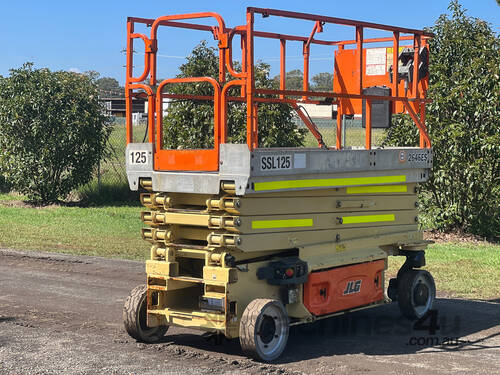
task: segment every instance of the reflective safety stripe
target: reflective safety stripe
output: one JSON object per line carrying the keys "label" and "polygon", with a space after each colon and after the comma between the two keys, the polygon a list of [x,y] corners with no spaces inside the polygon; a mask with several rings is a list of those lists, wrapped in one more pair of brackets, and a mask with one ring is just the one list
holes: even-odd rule
{"label": "reflective safety stripe", "polygon": [[279,228],[302,227],[313,227],[313,219],[283,219],[281,220],[260,220],[252,221],[252,229],[262,229]]}
{"label": "reflective safety stripe", "polygon": [[395,221],[395,215],[393,214],[386,214],[384,215],[372,215],[354,216],[342,217],[342,223],[345,224],[369,223],[375,222],[394,221]]}
{"label": "reflective safety stripe", "polygon": [[324,187],[335,187],[370,184],[396,183],[401,182],[406,182],[406,175],[397,175],[395,176],[363,177],[345,178],[314,179],[292,180],[275,181],[265,182],[254,182],[254,189],[255,191],[288,189],[299,188]]}
{"label": "reflective safety stripe", "polygon": [[388,193],[407,192],[407,185],[380,185],[378,186],[363,186],[347,187],[347,194],[351,194],[384,193]]}

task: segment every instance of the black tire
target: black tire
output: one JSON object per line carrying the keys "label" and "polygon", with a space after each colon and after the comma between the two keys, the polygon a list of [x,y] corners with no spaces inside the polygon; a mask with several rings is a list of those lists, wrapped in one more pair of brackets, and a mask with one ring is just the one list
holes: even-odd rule
{"label": "black tire", "polygon": [[123,309],[123,319],[125,328],[129,335],[138,341],[149,343],[158,342],[165,334],[169,327],[167,326],[152,327],[152,328],[147,327],[146,319],[147,307],[147,285],[140,285],[133,289],[125,301]]}
{"label": "black tire", "polygon": [[402,274],[398,282],[398,303],[402,314],[409,319],[418,319],[424,316],[432,308],[436,294],[436,289],[434,280],[430,273],[424,270],[408,270]]}
{"label": "black tire", "polygon": [[392,278],[389,280],[389,284],[387,290],[387,296],[394,302],[396,302],[398,299],[398,279],[396,278]]}
{"label": "black tire", "polygon": [[246,308],[243,313],[240,323],[240,342],[243,352],[248,356],[261,361],[269,362],[279,357],[285,349],[287,343],[289,332],[289,319],[284,306],[281,301],[270,299],[254,299]]}

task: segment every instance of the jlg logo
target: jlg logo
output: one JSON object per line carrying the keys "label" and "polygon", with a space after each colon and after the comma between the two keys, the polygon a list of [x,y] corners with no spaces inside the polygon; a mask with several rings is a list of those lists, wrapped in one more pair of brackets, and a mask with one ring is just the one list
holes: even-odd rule
{"label": "jlg logo", "polygon": [[355,281],[349,281],[343,293],[343,295],[358,293],[360,292],[362,280],[357,280]]}

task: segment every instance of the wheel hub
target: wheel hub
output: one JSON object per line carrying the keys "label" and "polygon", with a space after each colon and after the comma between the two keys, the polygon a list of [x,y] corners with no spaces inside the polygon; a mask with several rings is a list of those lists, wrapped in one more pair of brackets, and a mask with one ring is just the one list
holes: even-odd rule
{"label": "wheel hub", "polygon": [[414,297],[415,305],[418,306],[424,306],[427,304],[429,297],[429,290],[427,286],[423,283],[420,282],[415,288],[414,293]]}
{"label": "wheel hub", "polygon": [[270,343],[273,339],[275,335],[276,331],[276,325],[274,320],[271,316],[267,315],[266,314],[263,318],[259,335],[263,343],[266,344]]}

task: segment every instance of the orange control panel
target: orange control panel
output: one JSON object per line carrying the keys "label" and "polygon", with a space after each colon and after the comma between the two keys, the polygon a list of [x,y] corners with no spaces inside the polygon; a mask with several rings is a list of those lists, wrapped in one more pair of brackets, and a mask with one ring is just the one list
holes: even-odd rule
{"label": "orange control panel", "polygon": [[385,265],[385,260],[379,260],[377,261],[369,262],[353,265],[338,267],[328,270],[310,273],[308,281],[304,285],[304,304],[311,313],[317,316],[324,315],[368,304],[379,301],[383,299],[383,280],[382,276]]}
{"label": "orange control panel", "polygon": [[[360,89],[360,83],[363,89],[373,87],[386,87],[391,89],[390,95],[395,96],[400,96],[415,95],[415,88],[413,85],[413,79],[409,82],[401,78],[397,86],[393,84],[391,79],[393,62],[393,47],[380,47],[376,48],[363,48],[363,67],[361,73],[358,62],[359,58],[356,49],[340,49],[335,52],[333,92],[355,92]],[[340,100],[343,114],[351,115],[362,113],[362,99],[345,98]],[[422,76],[417,81],[417,88],[419,92],[425,92],[428,84],[428,77],[425,69],[418,75]],[[405,113],[405,108],[403,102],[395,101],[392,109],[392,113]],[[428,63],[428,55],[424,49],[428,47],[423,47],[419,55],[420,57],[422,66],[426,67]],[[404,68],[399,60],[398,69],[401,72]],[[399,47],[400,54],[409,48]],[[407,54],[413,52],[404,52]]]}

